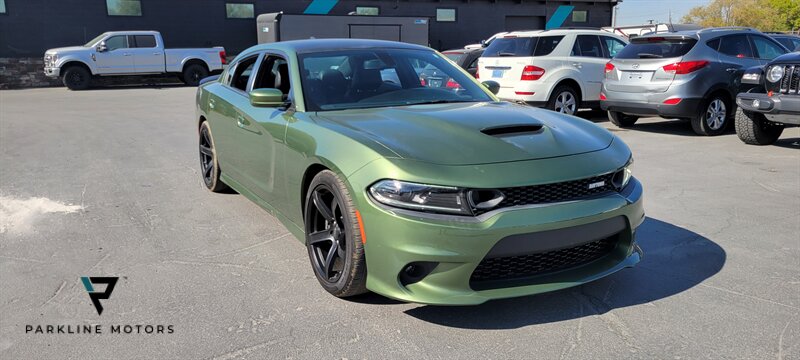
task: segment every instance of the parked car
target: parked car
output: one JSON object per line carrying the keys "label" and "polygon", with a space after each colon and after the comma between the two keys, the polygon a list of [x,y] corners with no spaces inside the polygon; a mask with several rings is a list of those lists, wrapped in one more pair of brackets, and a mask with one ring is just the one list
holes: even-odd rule
{"label": "parked car", "polygon": [[508,33],[509,32],[499,32],[484,40],[481,40],[480,43],[475,44],[471,44],[464,46],[465,49],[470,50],[477,49],[481,49],[486,47],[491,44],[491,42],[495,39],[504,35]]}
{"label": "parked car", "polygon": [[188,85],[195,86],[199,84],[200,80],[212,73],[221,72],[226,62],[225,49],[221,47],[189,49],[166,49],[161,34],[156,31],[121,31],[103,33],[82,46],[78,46],[50,49],[44,53],[44,74],[50,77],[61,78],[65,86],[72,90],[82,90],[91,86],[92,77],[105,76],[170,74],[177,76]]}
{"label": "parked car", "polygon": [[[197,89],[196,112],[202,181],[213,192],[230,187],[272,213],[306,246],[312,270],[325,291],[342,298],[370,290],[395,299],[432,304],[477,304],[493,299],[526,295],[580,285],[636,264],[642,256],[633,234],[644,219],[642,185],[631,175],[632,153],[622,140],[591,121],[517,104],[499,102],[488,88],[497,88],[494,82],[480,83],[432,50],[418,45],[375,40],[315,39],[257,45],[240,53],[216,81],[207,81]],[[415,69],[420,63],[435,66],[460,86],[458,90],[422,86]],[[400,83],[388,83],[382,74],[396,74]],[[349,64],[332,69],[331,63]]]}
{"label": "parked car", "polygon": [[474,77],[477,73],[478,69],[478,60],[484,52],[483,48],[478,49],[455,49],[441,52],[451,60],[464,69]]}
{"label": "parked car", "polygon": [[770,32],[768,35],[780,43],[790,51],[800,51],[800,36],[794,34],[790,34]]}
{"label": "parked car", "polygon": [[588,107],[599,108],[600,91],[603,78],[603,68],[608,61],[626,46],[627,40],[617,35],[598,30],[576,29],[557,29],[555,30],[512,32],[496,39],[484,52],[479,61],[479,75],[481,79],[497,81],[500,85],[499,97],[505,100],[521,102],[567,114],[575,114],[580,107]]}
{"label": "parked car", "polygon": [[748,91],[739,93],[736,100],[739,107],[736,116],[735,126],[738,137],[747,144],[762,145],[772,144],[779,138],[785,127],[800,125],[800,52],[794,52],[776,58],[764,67],[755,67],[750,69],[743,75],[742,84],[749,84],[754,85]]}
{"label": "parked car", "polygon": [[717,135],[723,133],[732,121],[735,113],[735,99],[743,71],[750,67],[763,64],[788,51],[774,40],[755,30],[743,28],[710,28],[702,30],[640,36],[636,38],[605,66],[605,77],[601,102],[602,110],[607,110],[610,121],[621,127],[632,127],[640,116],[656,115],[666,118],[689,118],[693,130],[699,135]]}

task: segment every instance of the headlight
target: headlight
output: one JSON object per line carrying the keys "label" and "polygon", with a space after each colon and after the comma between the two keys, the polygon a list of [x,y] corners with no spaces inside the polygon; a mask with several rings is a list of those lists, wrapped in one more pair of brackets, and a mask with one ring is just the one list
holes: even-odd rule
{"label": "headlight", "polygon": [[625,166],[619,170],[615,173],[612,179],[613,185],[619,190],[620,190],[626,187],[632,177],[632,170],[634,161],[632,156]]}
{"label": "headlight", "polygon": [[381,180],[370,187],[369,192],[375,200],[383,204],[396,207],[415,210],[454,214],[469,215],[473,214],[466,199],[466,191],[462,188],[413,183],[396,180]]}
{"label": "headlight", "polygon": [[784,74],[784,67],[779,65],[780,66],[774,66],[770,68],[767,74],[767,80],[774,83],[779,81],[783,78]]}

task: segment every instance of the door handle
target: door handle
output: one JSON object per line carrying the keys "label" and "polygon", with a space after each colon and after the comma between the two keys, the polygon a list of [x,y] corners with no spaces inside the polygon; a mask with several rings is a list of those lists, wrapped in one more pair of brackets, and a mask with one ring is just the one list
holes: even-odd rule
{"label": "door handle", "polygon": [[727,68],[726,71],[729,72],[734,73],[732,72],[736,72],[740,69],[736,68]]}
{"label": "door handle", "polygon": [[133,54],[129,53],[123,53],[123,56],[130,56]]}
{"label": "door handle", "polygon": [[159,52],[154,52],[153,55],[161,55],[161,53]]}
{"label": "door handle", "polygon": [[573,66],[579,68],[583,67],[582,66],[582,64],[578,63],[572,63]]}
{"label": "door handle", "polygon": [[237,126],[240,126],[238,127],[243,128],[247,126],[248,124],[247,120],[240,114],[237,114]]}

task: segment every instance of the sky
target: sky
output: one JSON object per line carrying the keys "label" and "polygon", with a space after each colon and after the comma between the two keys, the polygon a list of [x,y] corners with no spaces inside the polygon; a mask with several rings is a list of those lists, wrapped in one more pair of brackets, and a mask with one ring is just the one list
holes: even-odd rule
{"label": "sky", "polygon": [[617,26],[646,24],[650,20],[657,20],[654,22],[668,22],[670,9],[672,12],[672,19],[673,23],[679,23],[681,18],[693,7],[707,5],[712,0],[625,0],[618,6],[617,21]]}

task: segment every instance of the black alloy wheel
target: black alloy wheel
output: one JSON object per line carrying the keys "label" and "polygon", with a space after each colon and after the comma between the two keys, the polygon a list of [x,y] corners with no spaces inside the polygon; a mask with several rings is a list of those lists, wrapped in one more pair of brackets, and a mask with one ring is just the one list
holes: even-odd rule
{"label": "black alloy wheel", "polygon": [[329,283],[334,284],[340,279],[345,269],[348,242],[346,237],[345,224],[342,208],[337,198],[328,186],[320,184],[312,192],[309,212],[310,216],[307,220],[308,234],[308,244],[313,266],[319,277]]}
{"label": "black alloy wheel", "polygon": [[199,134],[199,153],[201,169],[201,176],[206,187],[213,192],[223,192],[229,189],[219,178],[220,176],[219,165],[214,148],[213,138],[208,122],[203,122],[200,127]]}

